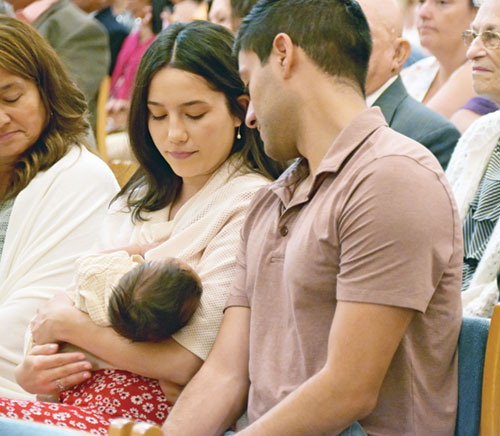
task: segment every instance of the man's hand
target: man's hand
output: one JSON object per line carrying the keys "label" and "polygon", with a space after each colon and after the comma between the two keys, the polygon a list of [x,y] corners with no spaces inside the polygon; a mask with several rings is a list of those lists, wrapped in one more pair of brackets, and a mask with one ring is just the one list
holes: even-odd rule
{"label": "man's hand", "polygon": [[62,341],[67,342],[67,340],[64,333],[70,323],[82,315],[81,311],[75,308],[69,297],[64,293],[59,293],[50,300],[38,308],[37,314],[31,322],[31,328],[33,339],[36,344],[42,344],[58,342]]}

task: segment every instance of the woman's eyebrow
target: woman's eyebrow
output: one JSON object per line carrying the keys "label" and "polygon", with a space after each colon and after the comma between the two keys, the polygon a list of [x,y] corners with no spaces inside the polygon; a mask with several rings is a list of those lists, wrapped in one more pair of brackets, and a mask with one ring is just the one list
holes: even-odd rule
{"label": "woman's eyebrow", "polygon": [[[180,106],[184,106],[183,107],[187,106],[191,106],[199,104],[209,104],[205,101],[199,100],[192,100],[194,101],[189,101],[181,104]],[[149,100],[147,102],[148,105],[160,106],[164,107],[165,106],[161,103]]]}

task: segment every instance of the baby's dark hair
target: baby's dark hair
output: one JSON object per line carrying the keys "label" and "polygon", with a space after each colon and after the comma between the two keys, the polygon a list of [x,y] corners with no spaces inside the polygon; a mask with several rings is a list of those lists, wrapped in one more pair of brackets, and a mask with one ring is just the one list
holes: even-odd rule
{"label": "baby's dark hair", "polygon": [[119,334],[135,342],[159,342],[168,338],[174,333],[187,324],[194,313],[200,301],[202,290],[198,277],[191,271],[182,268],[174,261],[156,261],[144,263],[136,267],[123,276],[114,290],[109,302],[108,314],[112,328]]}

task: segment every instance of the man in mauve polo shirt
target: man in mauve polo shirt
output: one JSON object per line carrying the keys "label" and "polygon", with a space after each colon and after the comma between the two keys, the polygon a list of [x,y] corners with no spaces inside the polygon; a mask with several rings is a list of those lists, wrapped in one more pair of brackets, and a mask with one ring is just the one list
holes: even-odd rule
{"label": "man in mauve polo shirt", "polygon": [[247,409],[249,425],[236,434],[246,436],[364,435],[453,435],[457,402],[457,343],[461,322],[461,277],[462,243],[460,222],[451,192],[438,161],[426,148],[389,128],[379,108],[365,108],[364,85],[371,47],[368,24],[358,4],[352,0],[261,0],[244,20],[235,44],[242,79],[248,86],[251,99],[245,123],[260,130],[268,155],[281,160],[300,158],[279,180],[257,193],[243,226],[237,273],[217,339],[205,364],[185,389],[163,427],[164,435],[220,435]]}

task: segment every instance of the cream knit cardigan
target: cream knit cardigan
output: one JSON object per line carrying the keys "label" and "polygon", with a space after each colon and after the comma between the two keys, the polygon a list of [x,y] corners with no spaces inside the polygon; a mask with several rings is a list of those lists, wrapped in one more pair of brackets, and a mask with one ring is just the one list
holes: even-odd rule
{"label": "cream knit cardigan", "polygon": [[200,191],[181,207],[172,220],[168,221],[169,207],[147,215],[148,221],[131,224],[130,216],[117,206],[112,208],[105,231],[106,243],[108,247],[118,247],[127,244],[148,244],[159,241],[165,242],[145,253],[145,260],[161,259],[168,257],[178,257],[187,262],[200,276],[203,289],[201,300],[197,310],[188,324],[172,336],[177,342],[205,361],[214,341],[223,315],[223,310],[235,272],[235,257],[240,238],[240,229],[243,223],[246,211],[256,191],[271,181],[261,176],[242,169],[236,169],[234,159],[229,159],[211,177]]}
{"label": "cream knit cardigan", "polygon": [[[446,173],[456,199],[461,220],[465,218],[483,175],[500,136],[500,111],[496,111],[480,118],[470,126],[459,140],[450,160]],[[500,269],[500,220],[496,225],[481,259],[467,289],[462,294],[462,299],[465,316],[472,316],[491,317],[494,305],[498,302],[499,294],[497,283],[497,275]]]}
{"label": "cream knit cardigan", "polygon": [[25,332],[39,305],[70,285],[74,274],[74,262],[82,254],[94,248],[102,222],[106,215],[109,202],[118,191],[119,187],[112,172],[102,160],[84,148],[72,147],[70,151],[49,169],[39,173],[15,199],[9,223],[0,264],[0,395],[16,398],[33,398],[15,383],[14,367],[22,361]]}

